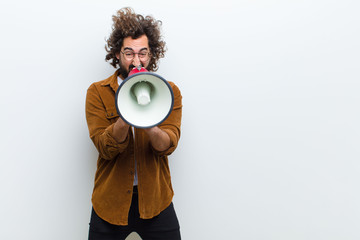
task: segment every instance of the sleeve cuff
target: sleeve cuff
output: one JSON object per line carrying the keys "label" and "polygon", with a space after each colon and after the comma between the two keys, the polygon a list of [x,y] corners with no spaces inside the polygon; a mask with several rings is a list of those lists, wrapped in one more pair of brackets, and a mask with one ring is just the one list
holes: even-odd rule
{"label": "sleeve cuff", "polygon": [[161,129],[164,131],[169,135],[170,139],[170,144],[169,148],[163,151],[159,151],[155,149],[152,147],[154,153],[160,156],[166,155],[170,155],[176,149],[177,143],[177,139],[174,133],[170,130],[166,129]]}
{"label": "sleeve cuff", "polygon": [[129,142],[129,134],[127,135],[125,140],[124,141],[120,143],[114,138],[113,134],[113,130],[114,124],[112,124],[105,129],[105,133],[107,136],[107,140],[108,140],[106,144],[109,146],[120,149],[120,152],[124,150],[127,146]]}

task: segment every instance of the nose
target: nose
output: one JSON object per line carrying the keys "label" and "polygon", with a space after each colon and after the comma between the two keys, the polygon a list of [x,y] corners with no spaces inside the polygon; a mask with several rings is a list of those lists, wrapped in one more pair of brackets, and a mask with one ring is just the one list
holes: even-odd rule
{"label": "nose", "polygon": [[135,54],[134,58],[132,62],[132,64],[136,67],[140,65],[141,64],[138,54]]}

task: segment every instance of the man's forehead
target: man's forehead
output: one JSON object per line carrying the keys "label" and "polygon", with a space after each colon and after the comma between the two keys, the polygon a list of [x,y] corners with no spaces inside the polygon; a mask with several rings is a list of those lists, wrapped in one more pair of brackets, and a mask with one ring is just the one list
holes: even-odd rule
{"label": "man's forehead", "polygon": [[149,47],[148,43],[148,39],[146,35],[142,35],[142,36],[136,39],[134,39],[130,37],[126,37],[123,42],[123,47],[124,51],[126,49],[137,50],[144,49],[148,49]]}

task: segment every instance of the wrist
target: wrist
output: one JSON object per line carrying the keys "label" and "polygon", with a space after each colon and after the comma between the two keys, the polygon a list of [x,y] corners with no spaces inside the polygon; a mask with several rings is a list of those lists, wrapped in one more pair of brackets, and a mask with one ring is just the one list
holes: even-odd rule
{"label": "wrist", "polygon": [[127,137],[128,133],[129,125],[123,121],[123,120],[119,118],[117,122],[114,124],[113,131],[113,136],[117,142],[121,143],[125,141]]}

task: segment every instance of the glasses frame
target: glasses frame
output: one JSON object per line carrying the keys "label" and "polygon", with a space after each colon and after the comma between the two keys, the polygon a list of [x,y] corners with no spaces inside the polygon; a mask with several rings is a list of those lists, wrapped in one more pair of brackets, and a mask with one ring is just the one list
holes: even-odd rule
{"label": "glasses frame", "polygon": [[139,54],[143,52],[141,51],[136,53],[136,52],[129,50],[126,51],[131,52],[132,52],[132,58],[127,58],[127,55],[126,57],[125,53],[126,52],[120,51],[123,55],[126,60],[130,61],[134,59],[136,54],[138,55],[139,59],[142,59],[140,60],[145,61],[149,59],[150,55],[150,51],[146,50],[142,50],[145,51],[146,51],[146,55],[144,57],[140,57],[140,55]]}

